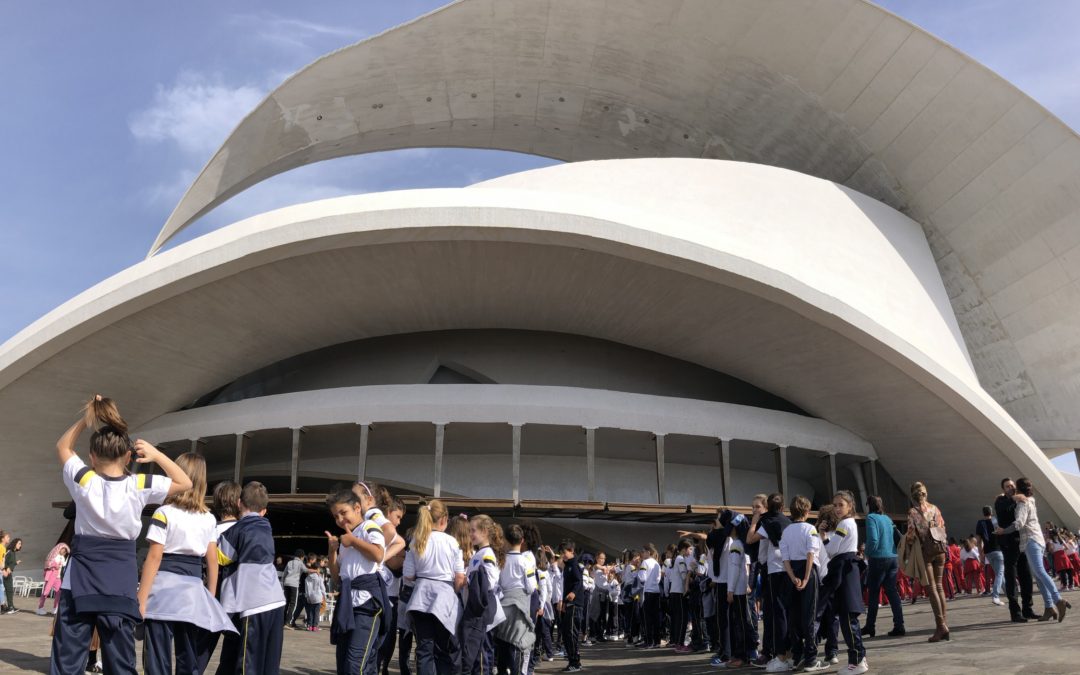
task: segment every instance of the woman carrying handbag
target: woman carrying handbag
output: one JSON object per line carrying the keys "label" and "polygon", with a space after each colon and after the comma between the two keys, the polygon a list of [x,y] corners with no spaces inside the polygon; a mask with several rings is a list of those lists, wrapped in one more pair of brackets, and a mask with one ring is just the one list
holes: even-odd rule
{"label": "woman carrying handbag", "polygon": [[944,521],[938,508],[927,501],[927,489],[922,482],[914,482],[910,488],[910,495],[913,507],[909,510],[907,536],[909,543],[918,542],[922,549],[927,578],[930,582],[927,588],[936,624],[936,630],[927,642],[950,641],[950,634],[946,621],[946,601],[943,586],[943,576],[947,550],[947,537]]}

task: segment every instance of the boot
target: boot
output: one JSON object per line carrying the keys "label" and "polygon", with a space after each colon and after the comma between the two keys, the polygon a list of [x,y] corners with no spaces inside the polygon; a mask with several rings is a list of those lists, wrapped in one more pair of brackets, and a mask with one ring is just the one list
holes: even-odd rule
{"label": "boot", "polygon": [[947,639],[948,634],[943,621],[935,618],[936,627],[934,633],[928,640],[929,643],[935,643]]}
{"label": "boot", "polygon": [[1048,607],[1050,608],[1046,608],[1042,616],[1038,618],[1038,622],[1046,622],[1052,619],[1058,619],[1058,614],[1057,609],[1053,607]]}
{"label": "boot", "polygon": [[1056,603],[1057,617],[1058,622],[1061,622],[1065,617],[1066,611],[1070,606],[1068,602],[1062,599]]}

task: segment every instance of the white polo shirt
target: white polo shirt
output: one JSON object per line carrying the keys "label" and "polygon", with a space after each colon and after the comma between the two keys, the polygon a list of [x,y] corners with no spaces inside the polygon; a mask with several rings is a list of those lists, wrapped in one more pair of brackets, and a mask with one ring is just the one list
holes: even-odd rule
{"label": "white polo shirt", "polygon": [[147,541],[162,544],[164,553],[172,553],[186,555],[205,556],[209,544],[217,542],[217,524],[212,514],[208,512],[201,513],[185,511],[173,505],[165,505],[158,508],[153,515],[146,536]]}
{"label": "white polo shirt", "polygon": [[784,529],[780,542],[781,557],[785,561],[806,561],[809,552],[815,553],[814,562],[820,573],[821,565],[820,557],[821,543],[817,530],[814,526],[804,521],[793,523]]}

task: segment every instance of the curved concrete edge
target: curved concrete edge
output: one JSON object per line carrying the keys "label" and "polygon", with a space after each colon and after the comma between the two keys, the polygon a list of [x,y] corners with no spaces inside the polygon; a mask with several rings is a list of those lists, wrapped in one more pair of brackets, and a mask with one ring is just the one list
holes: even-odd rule
{"label": "curved concrete edge", "polygon": [[237,434],[263,429],[352,423],[399,422],[540,424],[622,429],[654,433],[733,438],[877,459],[873,446],[851,432],[822,419],[742,405],[681,398],[568,387],[528,385],[385,385],[338,388],[267,396],[164,414],[139,428],[136,432],[153,443],[205,436]]}
{"label": "curved concrete edge", "polygon": [[[368,245],[398,241],[484,239],[582,247],[690,274],[744,291],[787,308],[842,335],[904,372],[964,417],[1010,461],[1044,487],[1047,502],[1061,518],[1080,524],[1080,498],[1016,422],[983,390],[971,385],[902,339],[841,302],[803,284],[780,271],[706,247],[613,222],[572,215],[485,205],[477,193],[496,196],[498,191],[437,190],[408,192],[412,201],[429,203],[426,207],[401,208],[386,194],[339,198],[263,214],[205,236],[128,269],[55,310],[0,349],[0,388],[53,354],[119,318],[210,281],[275,260],[340,246]],[[537,195],[523,192],[502,195],[526,204]],[[467,208],[453,204],[468,192]],[[356,222],[356,210],[366,213],[362,223]]]}

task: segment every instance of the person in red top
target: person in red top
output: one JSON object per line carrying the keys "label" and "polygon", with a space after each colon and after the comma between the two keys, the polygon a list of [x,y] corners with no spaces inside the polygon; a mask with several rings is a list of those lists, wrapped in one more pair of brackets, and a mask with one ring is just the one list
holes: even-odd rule
{"label": "person in red top", "polygon": [[948,549],[944,569],[944,588],[947,598],[951,599],[960,592],[963,586],[960,579],[962,571],[961,554],[961,549],[955,538],[951,537],[948,540]]}

